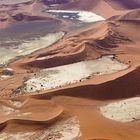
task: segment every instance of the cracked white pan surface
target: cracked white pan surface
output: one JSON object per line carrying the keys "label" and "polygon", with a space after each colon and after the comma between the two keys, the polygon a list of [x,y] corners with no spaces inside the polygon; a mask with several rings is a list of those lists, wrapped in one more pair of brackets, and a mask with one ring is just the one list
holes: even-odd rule
{"label": "cracked white pan surface", "polygon": [[74,83],[82,81],[80,80],[85,80],[89,77],[93,75],[99,75],[110,74],[128,68],[128,65],[119,62],[115,59],[112,59],[113,56],[102,56],[104,57],[95,60],[83,61],[80,62],[67,65],[60,66],[58,67],[50,68],[42,70],[35,74],[32,74],[28,80],[26,82],[25,80],[24,92],[33,92],[41,90],[54,89],[52,88],[60,87],[66,85],[68,85]]}
{"label": "cracked white pan surface", "polygon": [[140,120],[140,97],[134,97],[136,98],[132,98],[116,102],[108,104],[108,105],[100,107],[101,114],[105,117],[112,120],[120,122],[130,122]]}

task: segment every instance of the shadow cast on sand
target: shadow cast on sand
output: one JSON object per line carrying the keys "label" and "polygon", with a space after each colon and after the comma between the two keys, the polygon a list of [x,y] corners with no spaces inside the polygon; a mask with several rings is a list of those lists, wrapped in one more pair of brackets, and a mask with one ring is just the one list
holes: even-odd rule
{"label": "shadow cast on sand", "polygon": [[[138,96],[140,91],[139,80],[140,82],[140,75],[139,77],[140,72],[140,68],[137,68],[137,69],[123,76],[112,81],[111,81],[97,85],[87,85],[75,87],[69,88],[64,89],[51,92],[43,94],[38,95],[34,95],[31,97],[36,98],[47,99],[52,97],[55,96],[71,96],[76,97],[93,99],[102,100],[111,100],[116,99],[127,98],[131,97]],[[122,93],[123,91],[123,95]]]}

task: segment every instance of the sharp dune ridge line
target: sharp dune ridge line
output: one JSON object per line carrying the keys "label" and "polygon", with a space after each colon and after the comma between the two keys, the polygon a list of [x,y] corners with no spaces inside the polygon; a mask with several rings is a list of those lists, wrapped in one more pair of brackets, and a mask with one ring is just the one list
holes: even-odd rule
{"label": "sharp dune ridge line", "polygon": [[36,139],[36,138],[40,140],[50,140],[48,139],[53,140],[73,140],[77,138],[81,135],[79,122],[77,118],[78,117],[71,117],[66,119],[65,119],[55,123],[51,126],[47,128],[40,130],[38,130],[30,132],[18,132],[14,134],[14,133],[9,134],[11,133],[2,132],[0,135],[0,139],[3,140],[11,139],[12,140],[25,140]]}
{"label": "sharp dune ridge line", "polygon": [[100,75],[109,74],[122,70],[127,69],[129,66],[125,64],[119,62],[115,59],[113,59],[113,56],[104,56],[96,60],[83,61],[76,63],[62,66],[51,68],[46,69],[42,70],[37,73],[33,74],[32,75],[24,84],[25,86],[23,89],[25,93],[28,92],[33,92],[41,90],[45,90],[54,88],[70,84],[78,82],[81,80],[85,80],[89,77],[93,75]]}
{"label": "sharp dune ridge line", "polygon": [[[32,127],[31,123],[32,124],[35,124],[40,125],[44,128],[45,125],[45,128],[48,128],[50,123],[54,123],[54,125],[56,121],[58,125],[57,119],[58,120],[63,114],[63,109],[62,107],[55,104],[49,101],[41,101],[45,103],[41,104],[39,100],[29,100],[26,104],[21,107],[17,108],[7,105],[1,105],[0,108],[0,114],[1,112],[0,119],[0,124],[1,126],[4,125],[8,126],[13,124],[13,123],[18,125],[20,128],[20,126],[23,122],[26,126],[29,122],[30,126],[28,127]],[[21,132],[21,131],[17,129],[16,133]],[[66,119],[67,118],[63,116],[63,119],[60,120]],[[67,119],[68,119],[73,116],[68,116]],[[35,132],[36,130],[36,126],[34,130]],[[27,133],[28,131],[25,129],[25,130]],[[79,130],[80,132],[80,128],[79,126]],[[12,128],[15,129],[16,129],[16,128]],[[0,138],[1,140],[1,135]],[[23,129],[24,130],[24,126]],[[77,121],[78,123],[78,120]]]}
{"label": "sharp dune ridge line", "polygon": [[0,140],[125,140],[140,140],[140,99],[139,95],[140,87],[140,37],[139,33],[140,27],[140,0],[0,0]]}
{"label": "sharp dune ridge line", "polygon": [[20,45],[18,46],[14,46],[18,48],[14,49],[12,49],[0,48],[0,65],[4,65],[8,63],[11,60],[19,56],[29,55],[30,54],[36,51],[47,47],[55,43],[59,40],[64,36],[64,32],[58,32],[54,33],[50,33],[45,36],[38,38],[33,39],[32,41],[28,41],[24,42]]}

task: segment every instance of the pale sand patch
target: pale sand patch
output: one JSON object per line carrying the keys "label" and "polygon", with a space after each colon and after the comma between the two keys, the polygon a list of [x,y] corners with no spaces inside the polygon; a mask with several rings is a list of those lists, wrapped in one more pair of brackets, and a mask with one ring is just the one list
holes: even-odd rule
{"label": "pale sand patch", "polygon": [[[75,14],[79,17],[78,20],[85,22],[95,22],[105,20],[104,18],[92,12],[84,11],[76,11],[62,10],[46,10],[46,12],[51,13],[61,13],[59,14],[64,13],[71,14]],[[61,17],[65,18],[69,18],[69,16],[68,15],[64,15]],[[72,18],[71,18],[69,19],[74,19]]]}
{"label": "pale sand patch", "polygon": [[34,39],[30,41],[23,42],[21,45],[17,46],[14,46],[17,48],[13,49],[12,47],[8,49],[4,48],[1,47],[0,50],[0,65],[4,65],[8,63],[11,60],[19,56],[29,55],[30,54],[40,49],[46,48],[47,47],[55,43],[59,40],[64,36],[64,32],[58,32],[54,33],[50,33],[45,36]]}
{"label": "pale sand patch", "polygon": [[54,88],[59,87],[70,84],[78,82],[82,80],[85,80],[90,78],[90,76],[95,75],[99,75],[110,74],[118,71],[123,70],[129,67],[128,65],[119,62],[115,59],[114,59],[112,55],[110,56],[104,56],[100,58],[95,60],[83,61],[77,63],[61,66],[52,68],[48,68],[40,71],[37,73],[32,74],[26,82],[25,80],[24,86],[22,91],[26,93],[27,92],[33,92],[43,90],[53,89]]}
{"label": "pale sand patch", "polygon": [[32,1],[30,0],[0,0],[0,4],[8,4],[8,5],[12,4],[16,4]]}
{"label": "pale sand patch", "polygon": [[121,122],[130,122],[140,120],[140,97],[134,97],[136,98],[131,98],[129,99],[116,102],[108,104],[108,105],[101,107],[100,108],[101,114],[105,117],[109,119]]}
{"label": "pale sand patch", "polygon": [[14,106],[14,107],[19,108],[23,106],[26,102],[25,100],[24,102],[16,101],[9,100],[6,102],[10,102],[8,103]]}
{"label": "pale sand patch", "polygon": [[19,117],[28,116],[32,114],[31,112],[24,112],[26,113],[20,113],[16,115]]}
{"label": "pale sand patch", "polygon": [[[23,113],[18,110],[8,106],[3,105],[1,106],[0,107],[0,114],[3,115],[14,115],[19,117],[22,116],[27,116],[33,114],[31,112],[27,112]],[[17,105],[17,104],[16,103],[16,105]]]}
{"label": "pale sand patch", "polygon": [[19,113],[19,111],[7,106],[2,105],[0,108],[0,114],[9,115],[13,113]]}
{"label": "pale sand patch", "polygon": [[14,73],[13,69],[9,68],[5,68],[5,70],[4,68],[0,74],[0,80],[2,80],[10,77],[15,74]]}
{"label": "pale sand patch", "polygon": [[4,132],[3,131],[0,135],[0,140],[7,140],[9,138],[11,140],[28,140],[32,139],[45,140],[74,140],[80,136],[81,135],[80,131],[80,127],[79,122],[77,118],[78,117],[73,117],[69,118],[65,120],[61,120],[57,122],[51,126],[45,129],[33,131],[34,132],[17,132],[16,134],[12,134]]}
{"label": "pale sand patch", "polygon": [[6,79],[12,76],[4,75],[0,75],[0,80]]}

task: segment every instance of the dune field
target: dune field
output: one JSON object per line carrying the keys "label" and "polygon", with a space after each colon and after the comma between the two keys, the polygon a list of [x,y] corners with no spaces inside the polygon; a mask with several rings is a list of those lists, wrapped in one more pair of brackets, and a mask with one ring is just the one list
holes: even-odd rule
{"label": "dune field", "polygon": [[0,0],[0,140],[140,140],[140,46],[140,0]]}

